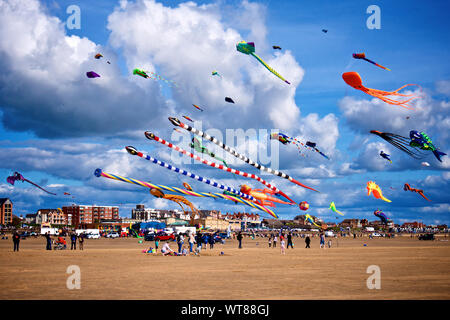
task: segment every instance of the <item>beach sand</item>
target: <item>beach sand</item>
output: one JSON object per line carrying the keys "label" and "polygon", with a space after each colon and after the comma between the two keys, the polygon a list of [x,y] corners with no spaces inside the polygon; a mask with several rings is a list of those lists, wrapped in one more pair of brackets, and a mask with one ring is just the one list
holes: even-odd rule
{"label": "beach sand", "polygon": [[[137,239],[89,239],[85,241],[85,250],[45,251],[45,238],[28,239],[20,241],[20,252],[14,254],[12,239],[0,240],[0,299],[158,299],[217,300],[266,299],[270,300],[333,299],[450,299],[450,245],[447,238],[439,236],[437,241],[420,241],[406,235],[392,239],[380,238],[333,238],[333,248],[320,249],[317,236],[311,240],[311,249],[305,249],[303,238],[294,238],[294,249],[286,249],[286,255],[280,255],[280,248],[268,248],[267,238],[243,238],[243,249],[237,249],[237,240],[227,240],[226,245],[216,244],[214,250],[203,250],[200,256],[164,256],[141,253],[143,249],[154,246],[154,242],[144,242],[140,245]],[[70,265],[78,265],[81,271],[81,290],[68,290],[66,284],[69,275],[65,272]],[[381,289],[368,289],[366,282],[371,275],[366,272],[369,265],[379,266],[381,273]],[[172,250],[176,248],[176,243],[171,243]]]}

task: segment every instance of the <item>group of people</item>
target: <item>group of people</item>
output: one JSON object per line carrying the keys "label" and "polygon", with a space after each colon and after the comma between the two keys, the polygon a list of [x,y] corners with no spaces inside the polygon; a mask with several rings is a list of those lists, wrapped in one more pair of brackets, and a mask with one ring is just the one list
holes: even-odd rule
{"label": "group of people", "polygon": [[[77,235],[76,233],[72,233],[70,236],[71,244],[71,250],[76,250],[77,241],[78,239],[79,246],[79,250],[83,250],[84,246],[84,240],[85,236],[83,234]],[[67,243],[64,237],[60,236],[59,235],[55,243],[56,247],[54,248],[62,249],[66,249],[67,247]],[[52,250],[52,239],[51,235],[47,232],[45,235],[46,239],[46,250]]]}

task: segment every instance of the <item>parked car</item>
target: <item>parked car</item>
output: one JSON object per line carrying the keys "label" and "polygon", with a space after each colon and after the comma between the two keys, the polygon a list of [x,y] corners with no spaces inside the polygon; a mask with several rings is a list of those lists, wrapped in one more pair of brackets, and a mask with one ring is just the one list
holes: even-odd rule
{"label": "parked car", "polygon": [[96,233],[95,234],[93,233],[88,233],[86,236],[87,239],[98,239],[100,238],[100,234]]}
{"label": "parked car", "polygon": [[372,233],[372,236],[375,237],[382,237],[382,234],[378,233]]}
{"label": "parked car", "polygon": [[160,232],[154,236],[154,240],[158,239],[160,241],[175,240],[175,236],[172,232],[172,234],[168,234],[164,232]]}
{"label": "parked car", "polygon": [[154,239],[156,235],[155,233],[151,232],[147,233],[144,237],[144,240],[147,241],[154,241]]}
{"label": "parked car", "polygon": [[435,238],[434,234],[430,233],[428,234],[424,234],[419,236],[418,239],[421,240],[435,240]]}
{"label": "parked car", "polygon": [[109,238],[118,238],[121,236],[116,232],[111,232],[107,234],[106,237]]}

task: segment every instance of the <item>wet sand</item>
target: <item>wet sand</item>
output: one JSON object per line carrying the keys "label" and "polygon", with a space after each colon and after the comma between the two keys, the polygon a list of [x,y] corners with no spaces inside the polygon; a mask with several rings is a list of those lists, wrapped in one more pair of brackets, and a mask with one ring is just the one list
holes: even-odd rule
{"label": "wet sand", "polygon": [[[141,253],[143,249],[154,246],[154,242],[144,242],[140,245],[137,239],[86,239],[84,251],[75,250],[45,251],[45,238],[28,239],[20,241],[20,252],[14,254],[12,239],[0,240],[0,299],[185,299],[192,300],[291,299],[450,299],[450,245],[447,238],[439,236],[437,241],[420,241],[405,235],[391,239],[343,238],[333,239],[333,248],[320,249],[317,237],[312,239],[311,249],[305,249],[303,238],[294,238],[294,249],[286,249],[286,255],[281,255],[279,247],[269,249],[266,238],[243,238],[243,249],[237,249],[237,240],[229,240],[223,245],[217,243],[213,249],[202,250],[201,256],[163,256]],[[66,272],[69,265],[78,265],[81,271],[81,289],[69,290],[65,284],[69,276]],[[365,272],[370,265],[378,265],[381,271],[381,289],[368,290],[366,282],[371,275]],[[176,243],[171,243],[172,250],[176,248]]]}

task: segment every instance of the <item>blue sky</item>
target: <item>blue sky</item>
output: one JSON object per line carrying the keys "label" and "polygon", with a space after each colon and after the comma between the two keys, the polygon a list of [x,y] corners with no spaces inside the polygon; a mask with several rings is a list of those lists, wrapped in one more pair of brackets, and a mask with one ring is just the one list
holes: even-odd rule
{"label": "blue sky", "polygon": [[[425,130],[441,150],[447,153],[450,123],[449,112],[450,77],[448,63],[449,42],[448,1],[435,1],[431,4],[421,1],[253,1],[204,1],[187,4],[183,1],[130,1],[120,9],[120,1],[46,1],[4,6],[2,28],[10,31],[0,44],[4,79],[0,81],[0,130],[2,155],[0,173],[4,178],[16,171],[58,193],[57,197],[47,195],[28,185],[20,183],[14,187],[0,181],[0,197],[11,197],[17,214],[31,213],[41,208],[58,207],[72,203],[120,205],[120,216],[129,216],[135,204],[144,203],[149,207],[176,208],[173,204],[156,200],[140,188],[93,177],[92,173],[98,166],[117,174],[168,185],[179,185],[183,180],[175,174],[125,154],[122,148],[128,144],[170,163],[172,159],[169,151],[145,139],[143,131],[151,129],[167,140],[173,140],[172,127],[166,119],[170,115],[188,115],[196,120],[195,126],[224,132],[228,129],[276,129],[304,140],[316,141],[320,149],[331,156],[329,161],[312,152],[305,151],[306,158],[299,156],[294,145],[278,145],[281,170],[320,190],[321,194],[313,194],[278,178],[260,174],[252,167],[236,161],[238,169],[260,175],[299,201],[308,201],[311,205],[310,213],[329,221],[339,221],[327,207],[331,200],[349,218],[367,218],[374,221],[373,211],[379,207],[395,222],[422,220],[428,223],[450,223],[449,182],[449,163],[447,157],[441,164],[431,155],[425,159],[431,166],[425,167],[368,132],[372,129],[407,135],[410,130]],[[379,103],[368,96],[347,86],[340,76],[346,71],[358,71],[366,86],[383,90],[393,90],[407,83],[420,84],[425,96],[414,111],[401,110],[397,107]],[[251,58],[235,52],[235,39],[255,41],[257,53],[293,83],[289,88]],[[234,186],[249,182],[254,189],[262,186],[198,164],[179,167]],[[163,83],[132,77],[130,71],[137,66],[154,70],[179,83],[179,89],[172,89]],[[64,29],[67,6],[76,4],[81,8],[81,30]],[[381,10],[381,30],[366,28],[367,6],[377,4]],[[220,202],[191,199],[197,207],[217,209],[227,212],[249,209]],[[365,185],[368,180],[376,181],[392,204],[365,196]],[[365,52],[368,58],[390,68],[390,72],[350,57],[353,52]],[[279,205],[274,210],[283,218],[291,218],[300,213],[298,208]],[[405,181],[414,187],[423,189],[432,202],[427,202],[418,195],[401,190]],[[88,70],[97,70],[102,76],[95,84],[82,76]],[[197,182],[186,181],[200,191],[213,192],[217,191]],[[391,154],[393,165],[378,156],[380,148]],[[216,69],[224,76],[220,82],[209,74]],[[222,101],[228,95],[238,102],[233,107]],[[191,107],[192,102],[202,106],[206,112],[200,113]],[[96,52],[103,52],[104,60],[91,59]],[[65,191],[73,193],[75,200],[60,195]],[[282,46],[281,52],[273,52],[271,45]],[[188,140],[181,143],[186,149]],[[263,147],[269,142],[260,140]]]}

